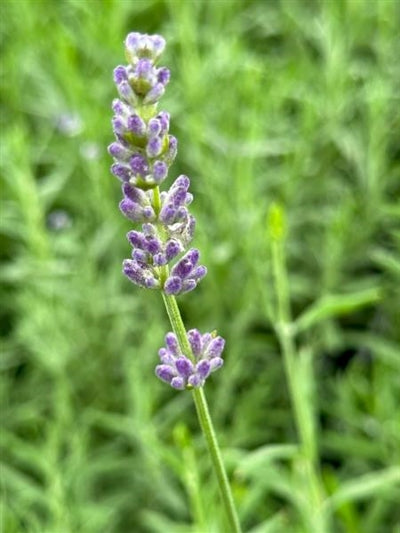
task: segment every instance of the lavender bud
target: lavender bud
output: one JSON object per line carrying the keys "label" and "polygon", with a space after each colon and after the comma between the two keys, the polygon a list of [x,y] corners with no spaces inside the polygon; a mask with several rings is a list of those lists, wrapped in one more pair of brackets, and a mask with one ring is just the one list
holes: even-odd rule
{"label": "lavender bud", "polygon": [[149,91],[146,95],[143,100],[144,104],[155,104],[163,95],[165,91],[164,85],[161,83],[156,83]]}
{"label": "lavender bud", "polygon": [[205,355],[209,358],[219,357],[224,349],[225,341],[223,338],[218,336],[218,337],[213,338],[206,348],[205,351]]}
{"label": "lavender bud", "polygon": [[188,385],[193,388],[198,388],[204,385],[204,381],[200,376],[199,374],[194,374],[190,376],[188,380]]}
{"label": "lavender bud", "polygon": [[135,114],[132,115],[128,117],[127,123],[127,127],[129,131],[130,131],[135,135],[139,137],[144,136],[146,131],[146,125],[144,121],[142,120],[140,116],[135,113]]}
{"label": "lavender bud", "polygon": [[116,85],[118,85],[123,81],[127,81],[128,78],[126,70],[126,67],[119,65],[114,69],[113,74],[113,78]]}
{"label": "lavender bud", "polygon": [[140,232],[133,230],[129,232],[128,231],[127,238],[128,240],[132,246],[133,246],[144,250],[146,241],[144,235]]}
{"label": "lavender bud", "polygon": [[156,161],[153,166],[152,174],[153,174],[154,181],[158,184],[162,182],[166,177],[168,172],[168,167],[165,162],[160,161]]}
{"label": "lavender bud", "polygon": [[141,207],[136,203],[127,198],[125,198],[119,203],[119,207],[121,211],[126,217],[134,222],[141,222],[143,219],[143,215]]}
{"label": "lavender bud", "polygon": [[123,101],[134,106],[138,103],[138,100],[128,81],[123,81],[117,85],[117,89],[119,94]]}
{"label": "lavender bud", "polygon": [[176,295],[180,293],[182,289],[182,281],[180,277],[174,276],[169,276],[164,285],[164,292],[168,295]]}
{"label": "lavender bud", "polygon": [[172,276],[176,276],[182,279],[182,280],[186,278],[191,272],[193,268],[193,265],[190,257],[188,257],[188,253],[172,268],[171,273]]}
{"label": "lavender bud", "polygon": [[108,151],[110,155],[116,159],[124,161],[127,161],[132,154],[129,149],[128,149],[120,143],[119,142],[115,142],[108,146]]}
{"label": "lavender bud", "polygon": [[151,35],[152,45],[152,55],[155,61],[160,55],[161,55],[165,48],[165,43],[166,45],[165,39],[161,36],[156,34],[152,36]]}
{"label": "lavender bud", "polygon": [[164,158],[166,162],[169,166],[171,165],[175,158],[177,153],[177,140],[174,136],[170,135],[168,137],[168,148]]}
{"label": "lavender bud", "polygon": [[111,171],[116,177],[122,181],[129,181],[131,174],[130,169],[126,166],[122,164],[118,163],[116,163],[111,166]]}
{"label": "lavender bud", "polygon": [[175,364],[177,372],[184,378],[188,378],[193,371],[194,369],[192,362],[187,358],[185,357],[180,357],[176,359]]}
{"label": "lavender bud", "polygon": [[195,289],[197,285],[197,282],[193,279],[187,279],[182,282],[182,287],[180,291],[180,294],[183,294],[191,291]]}
{"label": "lavender bud", "polygon": [[167,333],[165,337],[165,341],[168,351],[172,353],[173,355],[177,356],[179,353],[179,346],[176,335],[174,333],[170,332],[168,333]]}
{"label": "lavender bud", "polygon": [[209,363],[211,364],[210,365],[211,372],[213,372],[217,370],[222,367],[224,363],[223,359],[219,357],[212,358]]}
{"label": "lavender bud", "polygon": [[181,243],[179,241],[175,240],[169,240],[166,245],[165,252],[167,262],[171,261],[174,258],[181,252],[183,251],[183,247]]}
{"label": "lavender bud", "polygon": [[171,386],[176,389],[179,390],[183,390],[185,387],[185,381],[182,377],[176,376],[178,377],[174,377],[171,381]]}
{"label": "lavender bud", "polygon": [[153,256],[153,262],[154,266],[160,267],[166,265],[168,261],[167,260],[165,254],[161,253],[158,253]]}
{"label": "lavender bud", "polygon": [[205,360],[201,360],[196,366],[197,373],[199,374],[202,379],[206,379],[209,375],[211,371],[211,366],[209,361]]}
{"label": "lavender bud", "polygon": [[161,127],[161,134],[163,135],[167,133],[169,129],[170,116],[169,113],[165,112],[166,111],[161,111],[156,117],[160,123]]}
{"label": "lavender bud", "polygon": [[170,79],[170,73],[169,69],[165,67],[162,67],[157,70],[157,78],[158,82],[162,84],[165,87],[168,83]]}
{"label": "lavender bud", "polygon": [[173,369],[169,366],[165,364],[161,364],[163,365],[158,365],[156,368],[156,375],[162,380],[170,384],[173,378],[175,377]]}
{"label": "lavender bud", "polygon": [[151,137],[153,137],[158,136],[161,131],[161,122],[156,118],[152,118],[148,123],[148,132]]}
{"label": "lavender bud", "polygon": [[112,103],[112,108],[113,112],[117,115],[121,115],[123,116],[128,115],[129,111],[129,107],[125,103],[118,99],[114,99]]}
{"label": "lavender bud", "polygon": [[162,146],[162,139],[159,137],[153,137],[151,138],[150,138],[146,147],[146,152],[148,157],[150,158],[154,158],[161,154]]}
{"label": "lavender bud", "polygon": [[144,57],[151,58],[154,62],[161,54],[165,47],[165,39],[159,35],[153,35],[141,34],[137,32],[130,32],[125,41],[126,52],[129,60],[133,63],[139,58]]}
{"label": "lavender bud", "polygon": [[133,259],[140,264],[145,265],[146,265],[147,261],[147,253],[142,250],[135,248],[137,249],[132,250],[132,259]]}
{"label": "lavender bud", "polygon": [[155,277],[151,270],[138,263],[134,260],[127,259],[123,261],[123,272],[132,282],[141,287],[148,288],[159,288],[160,284],[159,282]]}
{"label": "lavender bud", "polygon": [[146,160],[145,157],[138,153],[133,155],[129,161],[130,166],[133,172],[133,173],[141,175],[143,177],[147,175],[149,171],[148,165]]}
{"label": "lavender bud", "polygon": [[116,116],[112,118],[112,122],[113,130],[115,134],[123,135],[125,134],[127,130],[127,126],[125,120],[120,116]]}
{"label": "lavender bud", "polygon": [[190,343],[193,354],[196,358],[198,358],[201,352],[202,346],[202,337],[200,333],[197,329],[192,329],[187,332],[187,335],[189,343]]}
{"label": "lavender bud", "polygon": [[161,252],[160,251],[162,246],[160,239],[152,237],[148,238],[146,238],[145,243],[145,247],[148,252],[152,255],[154,255]]}

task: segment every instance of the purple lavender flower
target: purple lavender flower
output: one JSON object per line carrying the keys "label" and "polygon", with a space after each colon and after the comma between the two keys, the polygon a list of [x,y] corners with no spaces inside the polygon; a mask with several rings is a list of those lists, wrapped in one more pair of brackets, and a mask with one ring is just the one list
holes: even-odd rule
{"label": "purple lavender flower", "polygon": [[[167,191],[159,191],[160,184],[167,178],[169,169],[177,154],[177,139],[169,133],[170,115],[165,111],[157,111],[157,105],[170,79],[169,69],[155,65],[165,46],[165,40],[159,35],[148,35],[132,32],[127,37],[125,43],[128,66],[118,65],[114,71],[114,79],[120,98],[114,99],[112,105],[114,115],[112,123],[116,140],[107,148],[114,161],[110,171],[122,182],[123,198],[119,205],[121,212],[132,222],[141,224],[141,229],[128,231],[127,238],[132,247],[131,257],[123,261],[123,272],[130,281],[143,288],[161,290],[168,296],[176,296],[193,290],[206,274],[207,268],[199,264],[200,252],[195,248],[187,249],[194,236],[195,221],[188,208],[194,198],[189,191],[190,180],[186,175],[179,175]],[[201,334],[196,330],[189,330],[187,336],[192,353],[181,354],[177,339],[173,333],[166,334],[166,347],[160,350],[161,364],[156,367],[156,375],[176,389],[202,387],[209,375],[223,364],[221,356],[225,340],[210,333]]]}
{"label": "purple lavender flower", "polygon": [[175,334],[171,332],[166,335],[165,340],[166,346],[159,349],[159,355],[161,364],[156,367],[156,375],[162,380],[166,382],[176,389],[182,390],[186,388],[193,388],[202,387],[209,375],[215,371],[223,365],[223,360],[221,356],[224,348],[225,342],[223,338],[210,333],[201,334],[197,329],[193,329],[187,332],[187,336],[191,349],[192,354],[182,354]]}
{"label": "purple lavender flower", "polygon": [[171,272],[164,284],[164,290],[167,295],[176,295],[188,292],[194,289],[202,278],[206,275],[207,271],[206,267],[201,265],[197,266],[200,254],[197,249],[190,249],[174,266],[171,270]]}
{"label": "purple lavender flower", "polygon": [[[146,190],[160,185],[167,177],[169,168],[173,162],[176,155],[176,139],[169,135],[169,114],[162,111],[157,114],[156,107],[162,95],[169,80],[169,70],[165,67],[156,67],[155,63],[165,47],[165,41],[161,36],[155,35],[151,36],[132,32],[127,37],[125,42],[126,48],[126,54],[130,64],[126,66],[120,65],[114,69],[114,78],[120,98],[113,101],[112,107],[115,114],[112,121],[113,129],[117,142],[109,145],[109,152],[115,160],[112,170],[113,174],[121,180],[126,181],[139,188]],[[146,161],[141,165],[144,170],[136,171],[134,167],[130,172],[125,163],[132,154],[138,154]]]}

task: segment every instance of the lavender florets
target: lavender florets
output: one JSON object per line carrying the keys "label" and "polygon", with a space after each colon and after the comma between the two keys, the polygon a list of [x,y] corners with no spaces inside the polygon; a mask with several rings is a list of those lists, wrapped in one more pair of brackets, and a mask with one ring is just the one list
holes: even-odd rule
{"label": "lavender florets", "polygon": [[162,380],[166,382],[176,389],[195,388],[203,386],[208,376],[223,365],[223,360],[221,356],[225,342],[223,338],[209,333],[201,334],[197,329],[193,329],[187,332],[187,338],[191,348],[192,354],[182,354],[175,334],[171,332],[166,335],[165,340],[166,346],[159,350],[159,355],[161,364],[156,367],[156,375]]}
{"label": "lavender florets", "polygon": [[[114,80],[121,98],[113,101],[112,108],[115,114],[112,120],[115,141],[107,148],[114,161],[110,171],[122,182],[123,198],[119,205],[121,212],[133,222],[142,224],[141,243],[132,237],[133,232],[128,233],[128,239],[133,247],[132,258],[124,261],[123,272],[133,282],[141,287],[161,289],[168,295],[177,295],[193,290],[206,273],[206,267],[198,265],[199,250],[186,250],[194,236],[195,220],[187,209],[194,197],[188,192],[190,181],[186,176],[180,175],[167,191],[159,192],[158,186],[167,178],[169,169],[177,153],[177,139],[169,134],[170,116],[166,111],[157,111],[157,105],[171,76],[167,67],[157,67],[156,63],[165,46],[165,40],[159,35],[147,35],[131,32],[125,40],[126,54],[129,64],[125,66],[119,65],[114,70]],[[151,235],[158,246],[157,250],[145,248]],[[170,272],[165,269],[173,260],[177,261]],[[186,255],[179,259],[178,255],[186,251]]]}
{"label": "lavender florets", "polygon": [[[132,247],[131,258],[123,260],[123,272],[130,281],[143,288],[161,290],[168,296],[176,296],[193,290],[208,271],[206,267],[199,264],[200,252],[195,248],[188,249],[194,235],[195,221],[188,208],[194,197],[189,192],[190,181],[187,176],[181,175],[175,180],[167,191],[160,191],[159,187],[166,178],[177,153],[177,139],[169,133],[170,115],[165,111],[157,111],[157,105],[170,79],[169,69],[156,64],[165,47],[165,41],[160,35],[148,35],[132,32],[127,37],[125,43],[127,66],[118,65],[114,70],[114,79],[120,98],[113,100],[112,107],[114,114],[112,123],[115,140],[107,149],[114,160],[111,171],[122,183],[123,198],[119,205],[121,212],[130,220],[141,225],[141,230],[128,231],[127,238]],[[156,367],[156,375],[176,389],[201,387],[209,375],[223,364],[221,356],[225,341],[220,337],[207,333],[202,335],[196,330],[191,330],[186,334],[192,353],[181,354],[175,334],[169,333],[166,337],[166,347],[160,350],[161,364]]]}

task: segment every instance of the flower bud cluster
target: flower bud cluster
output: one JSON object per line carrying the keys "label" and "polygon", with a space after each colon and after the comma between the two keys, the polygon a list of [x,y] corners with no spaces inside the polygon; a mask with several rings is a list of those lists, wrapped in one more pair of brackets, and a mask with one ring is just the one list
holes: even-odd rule
{"label": "flower bud cluster", "polygon": [[202,334],[196,329],[192,329],[187,332],[187,338],[190,345],[193,357],[181,353],[176,335],[170,331],[165,338],[166,346],[159,349],[159,356],[162,363],[156,367],[156,375],[162,380],[166,382],[176,389],[195,388],[203,386],[208,376],[223,365],[223,360],[221,356],[225,342],[223,338],[209,333]]}
{"label": "flower bud cluster", "polygon": [[[127,35],[125,49],[128,65],[115,67],[114,80],[120,97],[112,102],[113,115],[112,123],[115,140],[107,149],[114,160],[111,171],[122,183],[123,198],[119,205],[121,212],[134,223],[141,224],[141,231],[133,230],[126,235],[132,247],[131,258],[123,260],[123,273],[139,287],[162,290],[167,296],[176,296],[193,290],[207,272],[206,267],[199,264],[200,252],[195,248],[188,248],[194,236],[195,220],[187,208],[194,198],[189,191],[190,180],[182,174],[175,180],[168,191],[160,191],[159,187],[166,178],[177,153],[177,139],[169,133],[170,117],[167,112],[157,110],[158,103],[171,76],[167,67],[158,67],[157,62],[165,47],[165,40],[160,35],[147,35],[134,32]],[[157,376],[179,389],[202,386],[208,375],[222,365],[221,353],[225,341],[220,337],[213,337],[208,333],[201,335],[194,329],[188,332],[188,339],[192,346],[193,355],[180,355],[175,336],[171,333],[166,336],[167,348],[160,351],[162,364],[157,367]]]}

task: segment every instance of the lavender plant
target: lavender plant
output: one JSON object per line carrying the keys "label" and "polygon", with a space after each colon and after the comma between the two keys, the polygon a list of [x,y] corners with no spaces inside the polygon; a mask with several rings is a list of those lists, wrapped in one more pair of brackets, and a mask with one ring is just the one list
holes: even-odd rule
{"label": "lavender plant", "polygon": [[197,329],[185,330],[177,302],[175,297],[193,290],[207,273],[207,268],[199,263],[200,253],[198,249],[189,247],[194,235],[195,221],[188,208],[194,197],[189,192],[190,181],[187,176],[180,175],[167,191],[160,191],[160,186],[166,178],[177,153],[177,140],[169,131],[170,116],[166,111],[158,111],[158,103],[171,76],[168,68],[156,66],[166,44],[163,37],[132,32],[128,34],[124,44],[128,66],[117,66],[114,71],[114,79],[120,98],[113,101],[112,107],[115,114],[112,121],[116,141],[107,148],[114,161],[110,171],[122,182],[123,198],[119,205],[121,211],[130,221],[141,225],[141,231],[133,230],[126,235],[132,247],[131,258],[123,261],[123,272],[133,283],[142,288],[160,291],[173,329],[165,338],[165,346],[159,350],[160,363],[156,367],[155,372],[158,378],[179,390],[192,390],[200,425],[206,439],[220,489],[231,532],[240,532],[240,527],[231,492],[203,389],[206,379],[223,365],[222,353],[226,342],[214,332],[201,334]]}

